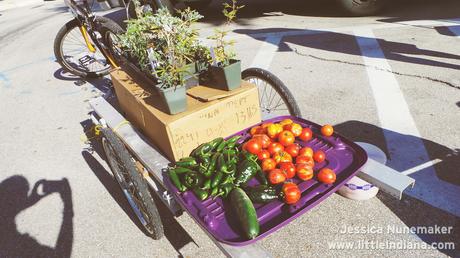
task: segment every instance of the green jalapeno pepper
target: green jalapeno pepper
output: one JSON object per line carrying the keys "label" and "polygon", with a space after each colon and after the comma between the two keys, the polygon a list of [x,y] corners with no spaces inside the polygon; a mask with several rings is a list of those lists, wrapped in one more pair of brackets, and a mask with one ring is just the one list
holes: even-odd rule
{"label": "green jalapeno pepper", "polygon": [[216,151],[217,152],[222,152],[222,151],[226,145],[226,141],[224,140],[217,146]]}
{"label": "green jalapeno pepper", "polygon": [[170,169],[170,171],[172,170],[178,175],[194,172],[194,171],[188,168],[182,167],[176,167],[172,169]]}
{"label": "green jalapeno pepper", "polygon": [[194,188],[200,186],[203,182],[203,176],[195,172],[191,172],[183,175],[183,184],[188,188]]}
{"label": "green jalapeno pepper", "polygon": [[235,186],[232,184],[224,184],[220,186],[219,189],[218,193],[213,197],[215,198],[221,196],[225,198],[225,196],[226,198],[231,191],[232,191]]}
{"label": "green jalapeno pepper", "polygon": [[206,177],[210,177],[214,172],[216,170],[217,160],[220,154],[218,153],[214,153],[212,157],[210,163],[208,167],[205,175]]}
{"label": "green jalapeno pepper", "polygon": [[211,141],[210,143],[211,147],[211,151],[215,151],[217,148],[224,140],[222,137],[218,137],[220,138],[217,138]]}
{"label": "green jalapeno pepper", "polygon": [[205,190],[198,188],[194,188],[193,191],[197,198],[202,201],[208,198],[209,194],[210,193],[206,190]]}
{"label": "green jalapeno pepper", "polygon": [[195,158],[193,157],[185,157],[187,158],[182,158],[174,164],[176,164],[176,166],[188,168],[193,168],[197,166],[198,164]]}
{"label": "green jalapeno pepper", "polygon": [[259,169],[256,174],[256,176],[258,180],[261,184],[262,185],[268,185],[268,181],[266,177],[264,172],[263,171]]}
{"label": "green jalapeno pepper", "polygon": [[272,187],[267,185],[259,185],[255,187],[249,187],[244,189],[250,199],[255,203],[266,203],[278,198],[278,195],[275,188]]}
{"label": "green jalapeno pepper", "polygon": [[226,141],[226,145],[225,147],[229,149],[233,149],[231,148],[235,147],[236,143],[241,137],[242,136],[237,135],[232,137]]}
{"label": "green jalapeno pepper", "polygon": [[183,192],[188,189],[182,184],[178,176],[174,170],[175,169],[170,169],[168,175],[171,180],[176,187],[180,192]]}
{"label": "green jalapeno pepper", "polygon": [[232,183],[233,183],[233,182],[235,178],[233,174],[228,174],[222,179],[221,184],[222,185]]}
{"label": "green jalapeno pepper", "polygon": [[211,194],[209,195],[213,196],[216,196],[217,195],[219,191],[219,187],[215,187],[211,189]]}
{"label": "green jalapeno pepper", "polygon": [[201,189],[206,190],[212,189],[211,188],[211,179],[209,178],[205,180],[202,187],[201,188]]}

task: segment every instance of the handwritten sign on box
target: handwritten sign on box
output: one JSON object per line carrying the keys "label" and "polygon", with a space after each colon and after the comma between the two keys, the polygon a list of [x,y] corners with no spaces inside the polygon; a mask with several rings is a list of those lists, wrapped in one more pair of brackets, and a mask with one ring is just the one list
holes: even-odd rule
{"label": "handwritten sign on box", "polygon": [[212,140],[218,137],[226,137],[236,132],[253,125],[261,121],[261,116],[257,89],[255,89],[233,96],[220,100],[205,110],[202,110],[191,118],[186,120],[182,119],[174,122],[168,125],[169,132],[171,133],[172,147],[175,158],[185,157],[189,155],[191,151],[202,143]]}

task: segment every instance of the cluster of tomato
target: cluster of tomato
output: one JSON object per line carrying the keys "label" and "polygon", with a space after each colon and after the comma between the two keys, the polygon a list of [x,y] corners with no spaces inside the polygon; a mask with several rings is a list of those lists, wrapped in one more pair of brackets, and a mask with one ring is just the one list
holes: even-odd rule
{"label": "cluster of tomato", "polygon": [[[313,136],[313,131],[309,128],[304,128],[299,124],[295,123],[290,119],[286,119],[278,123],[267,123],[251,128],[250,133],[253,137],[243,145],[243,149],[253,154],[257,155],[263,171],[267,176],[270,183],[274,185],[284,183],[282,190],[286,204],[292,204],[296,202],[300,199],[300,191],[295,183],[285,181],[296,176],[301,180],[305,181],[313,178],[314,174],[313,169],[315,162],[320,163],[326,159],[326,154],[320,150],[314,152],[312,148],[308,147],[302,147],[295,142],[296,138],[304,142],[311,140]],[[318,172],[317,177],[319,181],[328,184],[334,183],[336,179],[334,171],[328,168],[323,168]],[[325,136],[331,136],[333,133],[333,127],[329,125],[324,125],[321,129],[321,134]]]}

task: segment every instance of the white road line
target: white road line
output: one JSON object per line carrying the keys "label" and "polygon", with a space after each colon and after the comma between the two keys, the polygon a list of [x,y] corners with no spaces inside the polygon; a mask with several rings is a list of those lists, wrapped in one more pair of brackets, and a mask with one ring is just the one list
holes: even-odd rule
{"label": "white road line", "polygon": [[251,67],[255,67],[259,68],[268,69],[272,61],[274,56],[278,50],[278,46],[282,38],[283,37],[274,36],[270,36],[272,37],[267,37],[265,41],[263,42],[252,63]]}
{"label": "white road line", "polygon": [[408,175],[418,172],[429,167],[439,163],[443,161],[440,159],[434,159],[436,160],[429,161],[425,163],[419,165],[406,170],[401,172],[401,174]]}
{"label": "white road line", "polygon": [[[366,66],[371,88],[375,99],[380,122],[390,154],[388,165],[398,171],[406,171],[418,166],[421,169],[416,173],[410,175],[417,180],[414,189],[406,192],[411,196],[423,201],[433,206],[460,217],[460,202],[458,202],[458,196],[460,196],[460,187],[442,181],[436,176],[436,172],[423,143],[419,132],[395,77],[391,72],[391,68],[384,55],[371,29],[355,29],[354,33],[362,54],[364,62]],[[421,168],[419,164],[425,165]]]}

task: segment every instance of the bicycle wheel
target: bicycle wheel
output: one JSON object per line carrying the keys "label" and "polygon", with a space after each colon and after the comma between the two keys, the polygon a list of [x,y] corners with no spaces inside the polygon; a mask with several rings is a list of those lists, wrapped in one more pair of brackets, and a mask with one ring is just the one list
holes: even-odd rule
{"label": "bicycle wheel", "polygon": [[274,116],[289,115],[301,117],[301,112],[293,96],[289,90],[280,79],[270,72],[260,68],[248,68],[242,72],[242,79],[254,84],[258,87],[260,104],[263,120]]}
{"label": "bicycle wheel", "polygon": [[185,2],[186,5],[192,9],[199,11],[203,11],[205,8],[209,6],[212,1],[213,0],[199,0],[197,1],[189,2]]}
{"label": "bicycle wheel", "polygon": [[101,32],[103,43],[103,47],[107,50],[106,54],[110,56],[117,67],[121,63],[120,58],[122,54],[121,42],[118,35],[124,33],[124,30],[115,22],[113,20],[107,19],[107,21],[101,24],[99,31]]}
{"label": "bicycle wheel", "polygon": [[155,239],[160,239],[164,234],[162,222],[157,208],[151,195],[146,182],[136,167],[135,161],[119,138],[115,135],[111,129],[107,128],[102,128],[101,130],[103,135],[102,140],[102,144],[106,159],[117,181],[129,202],[136,215],[145,229],[145,233],[149,236]]}
{"label": "bicycle wheel", "polygon": [[[93,52],[88,49],[79,26],[80,26],[79,20],[73,19],[65,24],[59,31],[56,36],[54,43],[54,51],[57,61],[62,67],[66,71],[84,78],[91,77],[99,77],[108,74],[111,67],[110,66],[102,52],[97,48],[90,36],[88,39],[96,51]],[[95,20],[96,24],[102,25],[108,22],[108,18],[96,16]]]}

